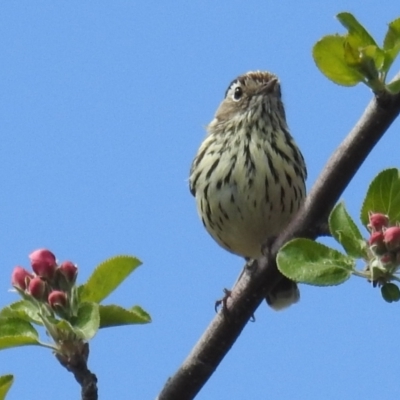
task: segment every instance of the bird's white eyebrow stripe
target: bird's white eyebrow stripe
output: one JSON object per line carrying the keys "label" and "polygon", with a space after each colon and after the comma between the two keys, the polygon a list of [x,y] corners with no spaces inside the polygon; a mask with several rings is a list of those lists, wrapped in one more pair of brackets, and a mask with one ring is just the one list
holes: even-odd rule
{"label": "bird's white eyebrow stripe", "polygon": [[240,83],[238,79],[236,79],[232,81],[228,87],[225,93],[224,99],[225,98],[226,98],[230,90],[237,84],[239,85]]}

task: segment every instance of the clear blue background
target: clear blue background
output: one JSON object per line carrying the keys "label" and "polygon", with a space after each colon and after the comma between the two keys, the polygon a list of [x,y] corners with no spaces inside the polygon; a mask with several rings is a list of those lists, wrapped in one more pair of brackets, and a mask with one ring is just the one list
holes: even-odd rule
{"label": "clear blue background", "polygon": [[[133,254],[144,263],[107,301],[128,306],[139,304],[153,316],[152,324],[100,331],[91,343],[90,368],[98,375],[100,399],[154,399],[168,377],[174,373],[214,316],[214,301],[221,296],[223,288],[232,286],[244,262],[219,248],[209,237],[199,221],[187,182],[189,166],[229,82],[239,74],[256,69],[268,69],[281,77],[289,126],[304,154],[309,168],[308,188],[312,185],[328,158],[356,122],[373,95],[364,85],[349,89],[333,85],[315,67],[311,54],[312,45],[325,34],[345,31],[334,17],[340,11],[352,11],[379,41],[383,40],[386,24],[400,15],[399,1],[369,1],[365,0],[284,2],[260,1],[76,1],[18,1],[0,3],[0,307],[18,299],[15,293],[9,292],[11,270],[18,264],[28,267],[28,253],[43,246],[52,250],[60,261],[69,259],[79,264],[79,282],[84,283],[97,263],[116,254]],[[400,304],[385,304],[378,291],[361,279],[353,278],[343,286],[332,288],[302,287],[302,302],[280,314],[263,305],[197,398],[202,400],[281,399],[356,399],[400,398],[399,361]],[[62,368],[48,350],[28,347],[0,352],[0,374],[13,373],[17,377],[8,399],[78,399],[80,390],[72,375]],[[368,184],[380,169],[399,165],[400,125],[397,120],[370,156],[342,197],[356,219]]]}

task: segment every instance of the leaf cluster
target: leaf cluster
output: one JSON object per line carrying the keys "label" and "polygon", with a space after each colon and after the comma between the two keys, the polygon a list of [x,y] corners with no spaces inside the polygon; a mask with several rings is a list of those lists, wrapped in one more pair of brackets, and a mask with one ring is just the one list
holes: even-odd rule
{"label": "leaf cluster", "polygon": [[[129,256],[115,256],[98,265],[86,283],[76,288],[77,298],[77,313],[69,318],[58,318],[54,316],[45,315],[43,308],[39,305],[27,298],[14,303],[0,310],[0,350],[13,347],[28,345],[37,345],[52,348],[55,352],[60,352],[59,343],[66,340],[72,341],[77,340],[86,341],[92,338],[99,329],[114,326],[149,323],[151,319],[148,313],[138,306],[126,308],[116,305],[104,305],[100,303],[114,291],[141,263],[137,258]],[[38,331],[33,325],[45,326],[48,333],[56,343],[47,343],[40,340]]]}
{"label": "leaf cluster", "polygon": [[382,47],[378,46],[375,40],[353,15],[347,12],[337,14],[338,21],[349,31],[343,35],[336,34],[324,36],[313,46],[313,57],[317,66],[323,74],[335,83],[346,86],[353,86],[359,83],[363,83],[370,87],[374,92],[385,91],[395,94],[400,92],[400,79],[387,84],[386,79],[389,71],[400,51],[400,17],[389,23]]}
{"label": "leaf cluster", "polygon": [[[287,277],[298,282],[319,286],[327,286],[343,284],[352,275],[364,278],[373,283],[373,286],[380,286],[382,295],[386,301],[391,302],[400,300],[400,290],[392,281],[400,282],[399,273],[400,268],[398,264],[392,265],[384,265],[372,249],[347,211],[343,202],[335,206],[329,217],[329,228],[333,237],[343,248],[345,253],[308,239],[295,239],[285,244],[278,253],[277,262],[279,270]],[[392,226],[400,223],[400,169],[387,169],[378,174],[370,185],[361,209],[360,220],[367,230],[370,212],[386,214]],[[364,269],[360,270],[356,268],[359,258],[364,262]]]}

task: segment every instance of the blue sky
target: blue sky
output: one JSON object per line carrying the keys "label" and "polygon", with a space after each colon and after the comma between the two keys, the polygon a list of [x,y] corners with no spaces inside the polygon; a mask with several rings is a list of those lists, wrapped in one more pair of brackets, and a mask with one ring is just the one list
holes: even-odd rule
{"label": "blue sky", "polygon": [[[9,291],[11,270],[17,264],[28,266],[28,254],[36,248],[47,247],[61,260],[70,259],[79,264],[79,282],[84,282],[98,263],[116,254],[133,254],[144,263],[107,301],[127,306],[139,304],[150,313],[154,321],[148,325],[103,330],[92,340],[89,367],[98,375],[100,399],[154,399],[168,377],[173,374],[214,316],[214,301],[221,296],[223,288],[232,286],[244,262],[219,248],[203,229],[187,186],[190,163],[205,134],[204,126],[210,121],[232,78],[253,69],[269,70],[280,76],[289,126],[306,159],[309,171],[308,188],[312,185],[331,153],[354,125],[372,96],[367,87],[343,88],[328,81],[315,67],[311,54],[312,46],[322,35],[344,31],[333,16],[342,11],[351,11],[382,42],[387,23],[400,15],[397,1],[345,1],[325,2],[217,1],[189,2],[181,0],[173,2],[93,1],[33,1],[2,2],[0,6],[0,117],[1,135],[0,158],[0,307],[18,299]],[[397,339],[400,327],[399,304],[388,305],[368,283],[354,277],[343,286],[332,288],[301,287],[301,303],[279,314],[263,305],[197,398],[201,400],[282,399],[355,399],[396,398],[400,396]],[[8,399],[79,399],[79,388],[72,375],[58,365],[51,353],[41,348],[21,348],[0,352],[0,374],[13,373],[16,379]],[[369,182],[382,169],[399,165],[399,121],[395,122],[342,196],[356,219]]]}

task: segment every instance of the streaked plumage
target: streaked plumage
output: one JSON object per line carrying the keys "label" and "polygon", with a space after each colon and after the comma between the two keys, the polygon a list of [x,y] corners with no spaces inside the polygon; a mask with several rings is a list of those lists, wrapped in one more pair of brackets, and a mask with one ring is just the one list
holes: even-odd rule
{"label": "streaked plumage", "polygon": [[[199,214],[208,232],[226,250],[246,258],[257,258],[261,256],[261,247],[267,239],[278,235],[301,206],[305,196],[306,169],[303,157],[289,132],[281,99],[280,85],[276,76],[270,73],[257,71],[248,73],[239,77],[232,82],[226,92],[225,97],[207,128],[208,134],[200,147],[191,167],[190,176],[190,191],[195,196]],[[292,303],[298,300],[298,290],[294,293],[293,284],[290,284],[292,293],[289,297],[286,286],[283,302]],[[270,299],[274,308],[281,308],[280,299]]]}

